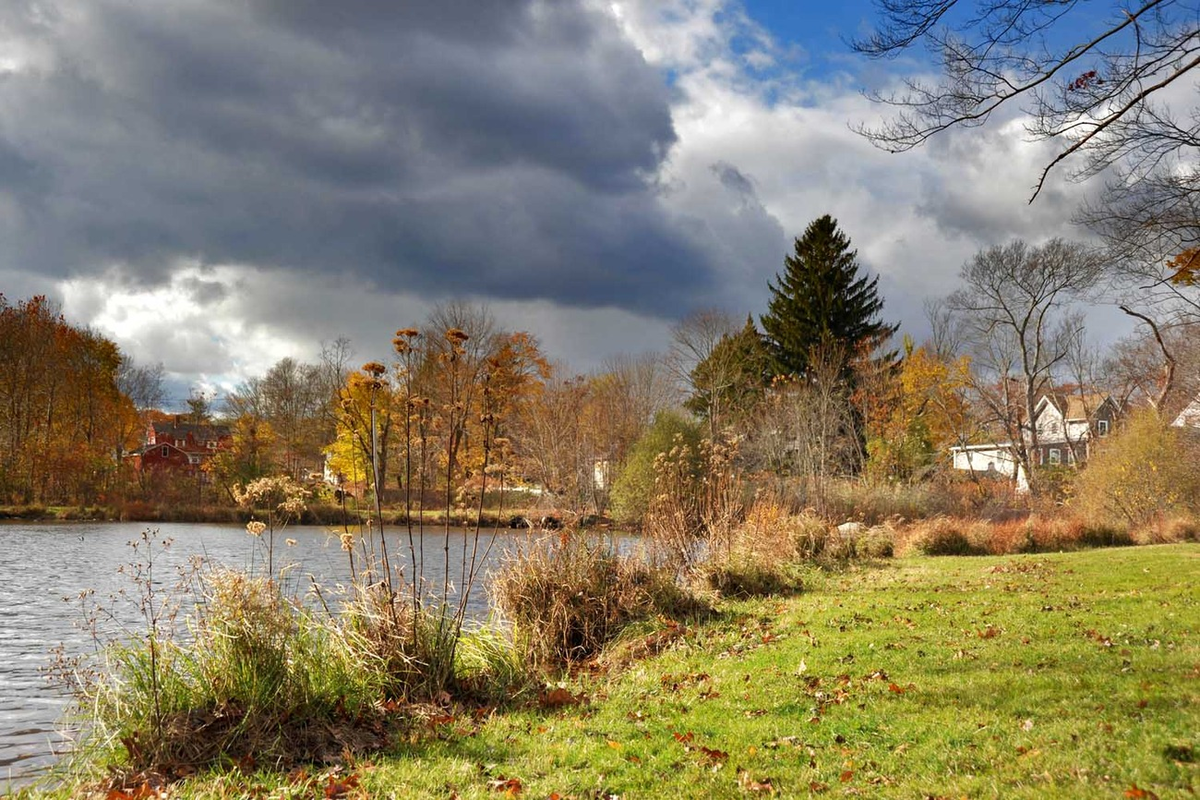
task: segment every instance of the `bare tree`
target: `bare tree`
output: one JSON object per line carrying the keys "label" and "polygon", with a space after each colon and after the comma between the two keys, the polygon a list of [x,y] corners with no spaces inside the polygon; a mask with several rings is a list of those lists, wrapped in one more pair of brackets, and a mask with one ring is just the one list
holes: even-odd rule
{"label": "bare tree", "polygon": [[1035,138],[1063,142],[1037,179],[1034,198],[1055,166],[1075,158],[1075,176],[1094,176],[1112,164],[1123,164],[1127,175],[1142,176],[1169,169],[1176,158],[1193,159],[1200,140],[1200,118],[1190,112],[1183,120],[1173,113],[1167,93],[1181,87],[1187,74],[1200,63],[1200,42],[1195,5],[1187,0],[1138,0],[1130,3],[1108,2],[1108,18],[1101,21],[1097,3],[1078,0],[980,0],[974,4],[958,0],[875,0],[881,17],[875,32],[852,43],[855,50],[872,57],[891,57],[921,45],[941,60],[941,79],[930,84],[908,79],[900,92],[872,95],[872,99],[900,108],[898,115],[879,129],[861,129],[874,143],[891,151],[910,150],[947,128],[983,125],[1003,106],[1020,104],[1027,117],[1026,128]]}
{"label": "bare tree", "polygon": [[810,369],[805,376],[778,379],[758,408],[755,430],[746,447],[748,454],[759,461],[760,466],[780,476],[791,474],[801,480],[801,501],[824,511],[830,477],[857,472],[864,455],[855,428],[855,415],[849,383],[843,374],[844,354],[837,345],[814,348],[809,357]]}
{"label": "bare tree", "polygon": [[1200,322],[1162,328],[1146,317],[1147,326],[1118,342],[1102,365],[1106,379],[1123,405],[1149,405],[1159,410],[1161,417],[1168,419],[1200,393]]}
{"label": "bare tree", "polygon": [[1040,394],[1051,389],[1054,371],[1062,366],[1082,328],[1082,316],[1063,312],[1066,306],[1094,284],[1100,263],[1081,246],[1056,239],[1036,248],[1020,241],[983,250],[964,266],[960,275],[966,285],[948,298],[947,305],[957,316],[974,368],[975,393],[981,406],[986,408],[993,423],[1008,437],[1015,462],[1023,468],[1032,489],[1036,482],[1032,455],[1039,447],[1034,411]]}

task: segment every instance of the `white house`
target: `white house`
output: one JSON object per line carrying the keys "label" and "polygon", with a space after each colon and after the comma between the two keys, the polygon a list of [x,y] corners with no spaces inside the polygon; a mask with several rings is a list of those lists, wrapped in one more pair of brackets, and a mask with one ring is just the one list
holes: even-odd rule
{"label": "white house", "polygon": [[1175,427],[1183,427],[1200,428],[1200,396],[1197,396],[1188,406],[1184,408],[1171,424]]}
{"label": "white house", "polygon": [[[1046,393],[1039,399],[1034,409],[1038,446],[1029,452],[1032,463],[1039,466],[1084,463],[1090,454],[1092,441],[1107,437],[1113,428],[1120,409],[1108,394]],[[1018,491],[1028,491],[1028,480],[1014,454],[1011,442],[951,447],[953,469],[1014,477]]]}
{"label": "white house", "polygon": [[1018,491],[1028,491],[1028,482],[1024,470],[1018,463],[1013,454],[1011,444],[1006,443],[959,446],[951,447],[952,465],[954,469],[991,475],[1016,476],[1016,484]]}
{"label": "white house", "polygon": [[1093,440],[1109,436],[1120,410],[1108,394],[1048,393],[1040,398],[1034,410],[1037,431],[1038,447],[1030,456],[1037,465],[1049,465],[1083,463],[1089,458]]}

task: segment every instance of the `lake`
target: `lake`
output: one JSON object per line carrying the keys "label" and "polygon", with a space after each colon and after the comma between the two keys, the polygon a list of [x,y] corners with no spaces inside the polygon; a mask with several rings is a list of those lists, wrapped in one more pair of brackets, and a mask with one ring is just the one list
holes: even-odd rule
{"label": "lake", "polygon": [[[137,593],[129,578],[117,572],[122,566],[144,560],[145,544],[136,552],[126,544],[139,538],[148,527],[173,543],[164,550],[155,548],[154,584],[165,589],[175,586],[178,570],[198,555],[208,564],[252,570],[263,575],[266,569],[265,541],[250,536],[243,526],[169,523],[0,524],[0,786],[27,782],[51,765],[67,742],[57,728],[70,699],[46,680],[42,670],[51,662],[50,649],[62,643],[68,653],[88,653],[95,649],[91,633],[82,628],[81,592],[95,589],[95,598],[117,615],[118,621],[135,629],[144,623],[134,604]],[[349,565],[335,529],[290,526],[275,535],[275,566],[293,565],[286,573],[285,584],[303,595],[315,577],[330,597],[337,585],[349,583]],[[483,574],[493,571],[505,555],[537,539],[527,532],[503,531],[481,533],[479,552],[489,551]],[[427,527],[423,540],[425,582],[441,592],[445,560],[443,531]],[[410,563],[408,533],[403,527],[387,530],[388,551],[394,567],[403,566],[407,576]],[[471,534],[455,529],[450,536],[451,583],[458,584],[463,546],[470,548]],[[468,610],[471,621],[483,622],[489,610],[485,577],[473,592]],[[124,588],[131,598],[108,599]]]}

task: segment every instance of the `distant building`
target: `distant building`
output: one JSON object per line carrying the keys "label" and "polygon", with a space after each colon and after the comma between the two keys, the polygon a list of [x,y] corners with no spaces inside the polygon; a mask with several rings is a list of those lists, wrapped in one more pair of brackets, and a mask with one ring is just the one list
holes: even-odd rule
{"label": "distant building", "polygon": [[1200,429],[1200,396],[1197,396],[1184,408],[1171,424],[1173,427],[1188,428],[1196,428]]}
{"label": "distant building", "polygon": [[[1114,429],[1120,410],[1111,396],[1101,393],[1082,393],[1050,392],[1042,395],[1035,406],[1034,415],[1037,437],[1037,448],[1032,447],[1033,436],[1027,436],[1026,446],[1030,447],[1030,462],[1037,466],[1074,465],[1086,463],[1095,441],[1107,437]],[[1028,491],[1028,480],[1015,455],[1013,444],[1009,442],[950,447],[953,469],[1007,476],[1015,480],[1018,491]]]}
{"label": "distant building", "polygon": [[147,428],[144,447],[132,454],[136,468],[140,470],[166,470],[191,474],[199,470],[217,453],[231,444],[232,436],[227,426],[186,423],[176,416],[173,420],[152,422]]}
{"label": "distant building", "polygon": [[1070,394],[1060,392],[1044,394],[1039,400],[1034,411],[1037,431],[1038,447],[1031,455],[1031,461],[1040,466],[1085,463],[1090,455],[1094,441],[1108,436],[1114,428],[1120,410],[1109,395],[1100,393]]}

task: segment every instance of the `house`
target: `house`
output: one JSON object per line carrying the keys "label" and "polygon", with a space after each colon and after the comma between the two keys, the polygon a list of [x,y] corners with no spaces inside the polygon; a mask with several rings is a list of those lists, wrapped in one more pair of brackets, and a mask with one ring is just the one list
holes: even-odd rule
{"label": "house", "polygon": [[1171,424],[1173,427],[1188,428],[1200,428],[1200,396],[1197,396],[1184,408]]}
{"label": "house", "polygon": [[1010,443],[992,444],[957,446],[951,448],[952,468],[992,476],[1016,477],[1016,483],[1018,491],[1028,491],[1028,482],[1024,470],[1017,462]]}
{"label": "house", "polygon": [[[1107,437],[1112,431],[1119,415],[1119,408],[1109,394],[1050,392],[1042,395],[1035,405],[1034,416],[1037,435],[1037,448],[1032,448],[1032,436],[1027,436],[1027,446],[1031,446],[1030,461],[1037,466],[1072,465],[1086,463],[1095,440]],[[1019,491],[1028,490],[1028,480],[1017,460],[1011,442],[950,447],[953,469],[1014,477]]]}
{"label": "house", "polygon": [[144,446],[133,454],[135,465],[139,470],[157,470],[164,469],[191,474],[201,469],[216,453],[230,445],[232,437],[228,426],[185,423],[177,416],[171,420],[151,422],[147,427]]}
{"label": "house", "polygon": [[1040,466],[1083,463],[1088,460],[1094,441],[1109,436],[1120,413],[1115,401],[1108,394],[1051,392],[1042,395],[1034,409],[1038,446],[1030,455],[1032,462]]}

